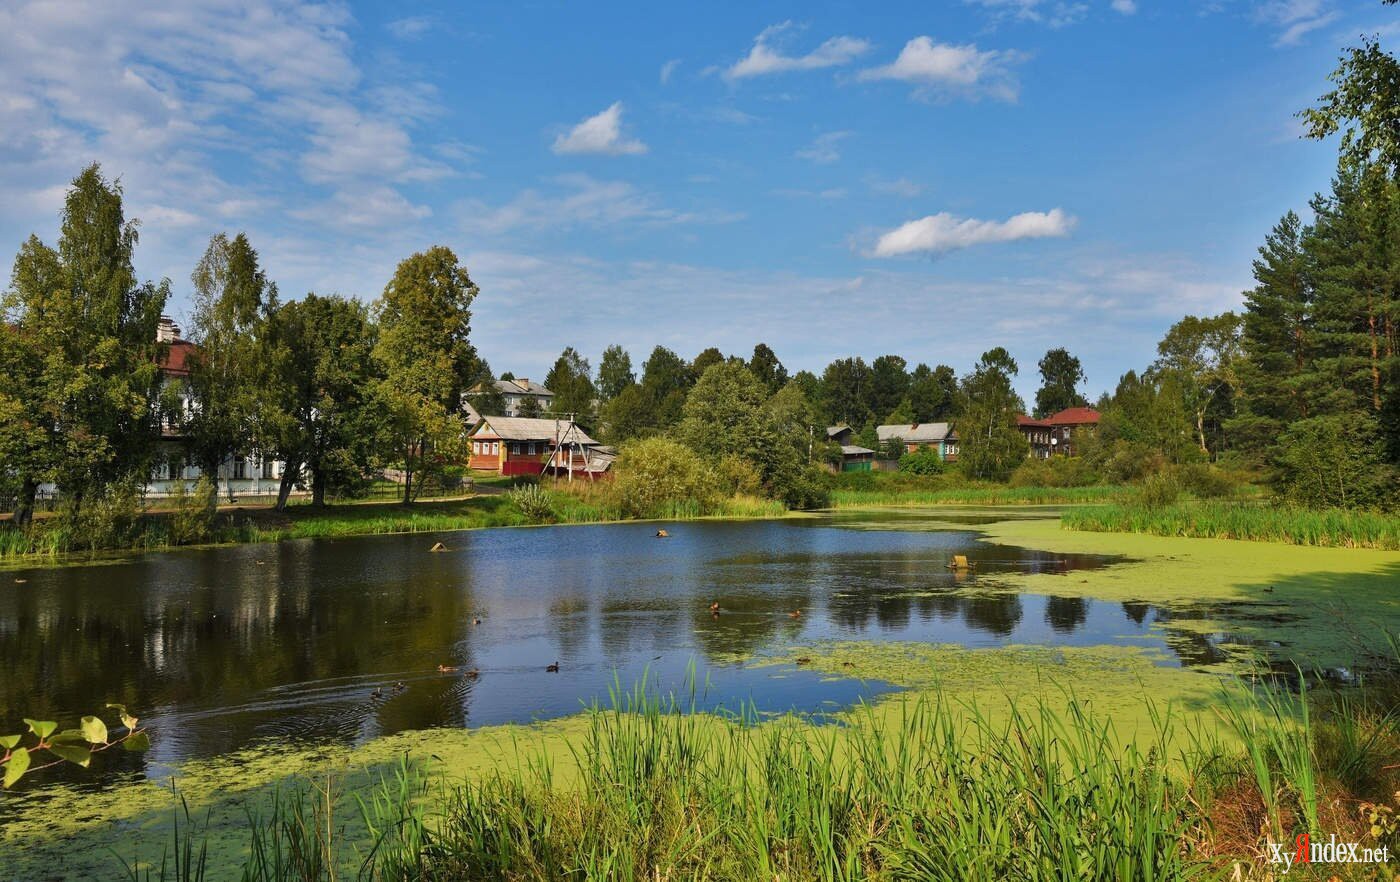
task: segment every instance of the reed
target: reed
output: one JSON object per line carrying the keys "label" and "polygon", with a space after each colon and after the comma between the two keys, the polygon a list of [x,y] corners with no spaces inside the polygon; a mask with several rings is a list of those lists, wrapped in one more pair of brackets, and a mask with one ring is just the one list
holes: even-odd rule
{"label": "reed", "polygon": [[981,505],[992,506],[1009,505],[1076,504],[1107,502],[1128,498],[1132,490],[1112,484],[1080,487],[1021,487],[991,486],[936,489],[922,489],[902,487],[838,488],[832,491],[832,507],[839,508],[870,506],[891,507],[909,507],[943,505]]}
{"label": "reed", "polygon": [[1400,516],[1369,511],[1336,509],[1316,510],[1279,506],[1233,502],[1199,502],[1156,507],[1134,504],[1119,504],[1069,509],[1061,515],[1061,524],[1068,529],[1102,532],[1127,532],[1180,537],[1215,538],[1278,542],[1299,545],[1400,550]]}

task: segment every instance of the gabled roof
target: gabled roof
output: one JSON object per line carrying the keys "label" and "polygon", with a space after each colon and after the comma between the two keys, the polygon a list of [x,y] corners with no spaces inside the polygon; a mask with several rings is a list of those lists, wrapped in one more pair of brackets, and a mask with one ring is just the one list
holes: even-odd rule
{"label": "gabled roof", "polygon": [[1036,419],[1024,414],[1018,414],[1016,418],[1018,426],[1027,427],[1046,428],[1050,428],[1052,424],[1048,419]]}
{"label": "gabled roof", "polygon": [[898,438],[909,444],[931,443],[955,438],[956,434],[953,430],[951,424],[946,422],[938,422],[907,425],[900,424],[876,426],[877,436],[882,443],[894,438]]}
{"label": "gabled roof", "polygon": [[1063,410],[1047,418],[1047,422],[1055,426],[1071,426],[1097,424],[1101,418],[1098,411],[1091,407],[1072,407]]}
{"label": "gabled roof", "polygon": [[586,446],[596,445],[596,441],[569,420],[561,420],[517,417],[485,416],[477,430],[472,433],[473,437],[487,437],[510,441],[544,441],[554,445],[562,441],[569,444],[577,443]]}
{"label": "gabled roof", "polygon": [[852,431],[850,427],[845,424],[841,425],[828,426],[826,430],[828,438],[833,438],[845,432]]}
{"label": "gabled roof", "polygon": [[525,379],[519,380],[496,380],[496,386],[502,394],[535,395],[552,397],[554,393],[541,384]]}
{"label": "gabled roof", "polygon": [[846,456],[853,456],[870,454],[874,454],[874,450],[856,445],[841,445],[842,454]]}
{"label": "gabled roof", "polygon": [[163,358],[159,366],[162,372],[171,375],[185,376],[189,374],[188,358],[197,350],[196,345],[189,341],[177,338],[168,344]]}

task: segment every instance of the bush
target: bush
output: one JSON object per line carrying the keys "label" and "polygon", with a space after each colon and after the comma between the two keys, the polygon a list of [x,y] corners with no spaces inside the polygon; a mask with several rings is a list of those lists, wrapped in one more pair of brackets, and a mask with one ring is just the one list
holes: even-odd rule
{"label": "bush", "polygon": [[1216,499],[1228,497],[1234,494],[1236,485],[1233,479],[1223,471],[1202,463],[1189,463],[1174,470],[1181,487],[1201,499]]}
{"label": "bush", "polygon": [[1181,486],[1176,476],[1169,471],[1162,471],[1148,477],[1143,483],[1139,492],[1140,503],[1150,509],[1160,509],[1174,505],[1180,496]]}
{"label": "bush", "polygon": [[753,496],[762,495],[762,476],[752,461],[736,454],[729,454],[718,458],[713,468],[714,488],[718,494],[726,496],[744,495]]}
{"label": "bush", "polygon": [[531,523],[545,523],[551,521],[555,515],[553,504],[548,492],[537,484],[527,484],[510,489],[507,494],[511,501]]}
{"label": "bush", "polygon": [[704,509],[715,495],[707,484],[707,473],[698,454],[681,443],[665,437],[654,437],[631,442],[623,446],[614,467],[616,472],[615,484],[619,506],[624,516],[640,518],[663,516],[670,505],[679,502],[693,502]]}
{"label": "bush", "polygon": [[781,499],[788,508],[798,510],[809,510],[827,507],[830,501],[831,489],[831,476],[815,466],[810,466],[795,474],[781,490]]}
{"label": "bush", "polygon": [[942,474],[948,466],[933,447],[923,447],[911,452],[905,452],[899,459],[899,471],[915,475],[927,476]]}
{"label": "bush", "polygon": [[1349,508],[1366,507],[1394,508],[1400,496],[1394,471],[1384,461],[1380,431],[1376,421],[1363,413],[1307,419],[1294,423],[1279,437],[1273,482],[1276,491],[1289,502],[1308,506]]}
{"label": "bush", "polygon": [[1098,482],[1099,476],[1088,461],[1083,457],[1056,456],[1046,459],[1029,459],[1015,470],[1008,481],[1012,487],[1076,487],[1093,485]]}
{"label": "bush", "polygon": [[63,531],[67,534],[71,548],[96,550],[126,547],[133,543],[139,530],[140,495],[134,482],[118,482],[82,499],[66,498],[60,510],[59,522]]}
{"label": "bush", "polygon": [[1152,450],[1147,444],[1120,440],[1115,441],[1105,452],[1101,472],[1106,482],[1116,484],[1137,482],[1164,469],[1168,461],[1161,452]]}
{"label": "bush", "polygon": [[213,530],[212,513],[207,503],[213,492],[211,480],[207,475],[202,475],[191,492],[184,481],[177,481],[169,499],[172,509],[166,520],[168,543],[172,545],[194,544],[208,540]]}

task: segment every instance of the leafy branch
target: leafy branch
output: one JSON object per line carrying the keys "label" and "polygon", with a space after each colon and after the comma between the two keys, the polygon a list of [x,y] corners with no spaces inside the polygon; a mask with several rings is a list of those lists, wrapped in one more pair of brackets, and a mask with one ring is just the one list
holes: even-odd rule
{"label": "leafy branch", "polygon": [[0,736],[0,766],[4,775],[0,785],[9,789],[25,775],[65,763],[88,768],[93,755],[119,746],[126,751],[139,752],[149,749],[150,741],[145,729],[138,726],[138,719],[127,712],[124,705],[107,703],[107,708],[116,710],[125,732],[114,737],[102,719],[94,715],[82,717],[78,728],[59,730],[57,722],[23,719],[28,728],[28,733]]}

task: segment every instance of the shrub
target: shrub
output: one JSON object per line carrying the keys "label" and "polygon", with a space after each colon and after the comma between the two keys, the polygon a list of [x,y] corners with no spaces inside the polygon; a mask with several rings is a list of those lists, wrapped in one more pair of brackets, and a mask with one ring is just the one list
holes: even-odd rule
{"label": "shrub", "polygon": [[1029,459],[1016,469],[1011,476],[1009,482],[1012,487],[1074,487],[1087,486],[1097,483],[1099,476],[1087,459],[1077,456],[1056,456],[1046,459]]}
{"label": "shrub", "polygon": [[1202,499],[1216,499],[1232,496],[1235,490],[1235,481],[1223,471],[1202,463],[1191,463],[1178,467],[1175,471],[1178,480],[1183,489]]}
{"label": "shrub", "polygon": [[1148,477],[1143,483],[1139,492],[1141,504],[1150,509],[1156,509],[1165,508],[1175,504],[1180,496],[1181,486],[1176,476],[1169,471],[1162,471]]}
{"label": "shrub", "polygon": [[1275,461],[1274,487],[1282,497],[1293,503],[1316,507],[1394,507],[1400,494],[1395,473],[1384,461],[1379,428],[1375,420],[1362,413],[1307,419],[1293,424],[1280,436]]}
{"label": "shrub", "polygon": [[548,492],[537,484],[528,484],[512,488],[507,494],[511,501],[531,523],[544,523],[553,519],[555,515],[553,504]]}
{"label": "shrub", "polygon": [[707,473],[697,453],[680,443],[666,437],[654,437],[631,442],[623,446],[615,466],[616,473],[615,484],[620,508],[625,516],[641,518],[662,516],[672,503],[692,501],[702,508],[706,508],[713,495],[707,484]]}
{"label": "shrub", "polygon": [[899,470],[911,474],[925,476],[942,474],[948,466],[933,447],[923,447],[911,452],[907,452],[899,457]]}
{"label": "shrub", "polygon": [[191,493],[184,481],[177,481],[169,499],[172,509],[166,520],[168,543],[174,545],[196,544],[207,540],[212,534],[213,522],[207,501],[213,493],[210,477],[202,475]]}
{"label": "shrub", "polygon": [[125,547],[133,542],[139,529],[140,497],[134,482],[117,482],[81,499],[67,497],[60,511],[60,527],[69,537],[73,549],[107,549]]}
{"label": "shrub", "polygon": [[752,461],[736,454],[729,454],[719,458],[712,468],[715,491],[721,495],[728,496],[740,495],[757,496],[762,494],[762,476]]}
{"label": "shrub", "polygon": [[794,475],[781,490],[780,498],[789,509],[806,510],[823,508],[829,505],[831,494],[831,476],[814,466],[809,466]]}

